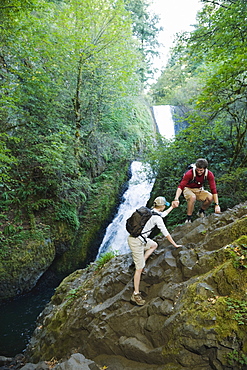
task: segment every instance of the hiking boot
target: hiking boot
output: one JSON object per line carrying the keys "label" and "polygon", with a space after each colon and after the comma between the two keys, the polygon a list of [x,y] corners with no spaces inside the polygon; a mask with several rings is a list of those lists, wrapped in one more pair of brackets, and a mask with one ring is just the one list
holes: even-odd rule
{"label": "hiking boot", "polygon": [[190,219],[186,219],[185,223],[192,223],[192,220]]}
{"label": "hiking boot", "polygon": [[140,306],[144,305],[146,301],[143,299],[142,298],[140,293],[136,294],[133,293],[130,300],[137,305]]}
{"label": "hiking boot", "polygon": [[205,217],[205,211],[201,211],[200,213],[200,210],[197,214],[198,217],[203,218]]}

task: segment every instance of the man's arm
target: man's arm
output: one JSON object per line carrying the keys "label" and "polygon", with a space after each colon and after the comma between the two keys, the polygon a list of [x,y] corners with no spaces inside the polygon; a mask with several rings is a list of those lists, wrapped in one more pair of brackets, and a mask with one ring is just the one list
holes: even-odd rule
{"label": "man's arm", "polygon": [[184,187],[188,186],[188,185],[193,178],[193,171],[192,169],[188,171],[184,174],[184,175],[178,186],[175,196],[174,201],[173,199],[172,204],[174,207],[175,208],[179,206],[179,198],[183,191]]}
{"label": "man's arm", "polygon": [[208,176],[208,180],[210,189],[212,193],[214,202],[215,204],[215,213],[221,213],[221,209],[220,209],[218,197],[216,185],[215,178],[212,172],[210,171],[209,170]]}
{"label": "man's arm", "polygon": [[177,188],[177,189],[174,200],[172,201],[172,205],[175,209],[176,208],[179,206],[179,198],[182,193],[182,189],[181,188]]}
{"label": "man's arm", "polygon": [[213,194],[213,197],[215,205],[215,213],[221,213],[221,210],[219,205],[218,194],[216,193],[217,194]]}

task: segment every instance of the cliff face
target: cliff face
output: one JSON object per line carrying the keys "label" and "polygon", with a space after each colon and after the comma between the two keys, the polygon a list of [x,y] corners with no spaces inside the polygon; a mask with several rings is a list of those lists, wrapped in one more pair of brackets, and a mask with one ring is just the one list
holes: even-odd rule
{"label": "cliff face", "polygon": [[46,271],[53,261],[56,253],[54,244],[51,239],[38,240],[33,237],[33,239],[30,238],[24,245],[21,243],[9,249],[8,254],[2,256],[0,264],[0,299],[13,297],[21,293],[29,291],[34,287],[42,274]]}
{"label": "cliff face", "polygon": [[[67,220],[59,219],[53,207],[42,209],[35,212],[35,216],[33,220],[34,230],[32,230],[26,221],[26,229],[15,235],[10,234],[11,243],[0,241],[1,256],[0,257],[0,302],[6,299],[14,297],[29,291],[35,286],[42,275],[52,266],[54,273],[64,276],[78,268],[86,265],[86,260],[91,260],[92,246],[96,244],[95,236],[100,234],[100,230],[104,227],[111,216],[119,200],[119,195],[122,190],[124,182],[128,180],[128,171],[129,163],[122,161],[118,165],[119,169],[113,171],[114,175],[105,173],[105,178],[102,179],[97,187],[95,185],[95,193],[91,194],[90,198],[84,205],[78,204],[76,214],[78,215],[77,226]],[[60,211],[68,217],[74,220],[75,216],[70,215],[66,210]],[[12,222],[15,219],[12,215]]]}
{"label": "cliff face", "polygon": [[246,334],[247,316],[247,201],[219,215],[213,214],[204,219],[199,219],[190,224],[185,224],[176,228],[172,234],[175,240],[184,247],[176,249],[160,236],[156,238],[159,244],[158,250],[150,258],[147,263],[147,274],[142,277],[141,288],[147,303],[141,307],[134,306],[129,302],[133,289],[133,275],[134,269],[131,254],[115,257],[99,271],[94,264],[83,270],[78,270],[66,278],[57,289],[55,294],[39,318],[37,327],[27,349],[28,359],[33,362],[43,360],[67,358],[74,352],[79,352],[102,366],[108,366],[108,369],[140,369],[144,370],[179,369],[242,369],[246,363],[247,339]]}

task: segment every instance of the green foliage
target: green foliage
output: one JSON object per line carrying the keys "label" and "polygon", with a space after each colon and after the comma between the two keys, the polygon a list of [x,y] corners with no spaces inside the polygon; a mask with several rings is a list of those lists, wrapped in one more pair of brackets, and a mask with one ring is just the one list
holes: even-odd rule
{"label": "green foliage", "polygon": [[[0,22],[6,26],[9,26],[17,21],[17,16],[23,14],[27,15],[31,11],[35,9],[38,3],[34,0],[30,1],[31,0],[2,0],[0,6]],[[4,31],[8,31],[8,29],[6,30]]]}
{"label": "green foliage", "polygon": [[229,365],[234,366],[234,368],[243,369],[245,368],[241,366],[243,365],[247,365],[247,358],[246,354],[241,351],[236,350],[232,350],[234,351],[228,353],[227,356]]}
{"label": "green foliage", "polygon": [[110,251],[100,255],[100,257],[96,260],[95,265],[95,270],[97,271],[103,268],[105,264],[111,260],[112,259],[116,257],[118,253],[114,251]]}
{"label": "green foliage", "polygon": [[54,221],[59,221],[64,222],[69,225],[72,229],[73,230],[77,230],[79,227],[80,222],[79,224],[78,212],[76,206],[69,203],[65,201],[55,204],[55,208]]}
{"label": "green foliage", "polygon": [[1,262],[4,260],[11,261],[12,257],[18,258],[19,254],[28,254],[28,251],[25,251],[25,248],[29,241],[34,240],[38,243],[42,243],[45,238],[49,236],[49,229],[46,225],[42,225],[36,230],[26,230],[20,225],[15,225],[8,223],[0,233],[0,252]]}
{"label": "green foliage", "polygon": [[226,300],[226,304],[227,308],[226,309],[228,312],[229,310],[232,315],[232,319],[236,320],[239,326],[240,325],[247,325],[247,303],[246,301],[236,300],[238,299],[227,298]]}
{"label": "green foliage", "polygon": [[[179,132],[176,136],[174,140],[169,142],[165,139],[159,138],[159,144],[156,148],[146,159],[152,168],[156,176],[156,180],[153,191],[152,198],[153,200],[157,195],[164,194],[170,203],[173,199],[178,185],[188,165],[195,162],[196,158],[207,158],[209,163],[209,168],[215,175],[221,208],[222,211],[239,203],[246,201],[247,194],[246,191],[247,184],[246,167],[237,167],[229,171],[229,167],[231,159],[231,146],[220,137],[214,133],[212,126],[204,127],[202,136],[201,125],[191,124],[188,128]],[[180,206],[171,213],[166,221],[168,226],[173,226],[179,224],[184,221],[184,217],[180,215],[186,215],[186,203],[182,195],[180,198]],[[214,211],[213,206],[207,211],[210,213]],[[207,182],[204,187],[209,190]],[[199,201],[195,205],[199,208]],[[196,207],[195,212],[198,212]]]}
{"label": "green foliage", "polygon": [[[151,94],[155,104],[160,105],[162,104],[165,105],[181,106],[181,103],[187,102],[188,97],[195,93],[197,89],[197,81],[190,81],[191,88],[188,88],[188,83],[184,84],[187,78],[187,74],[186,70],[182,69],[180,64],[176,64],[171,66],[167,66],[160,76],[155,84],[151,88]],[[186,87],[182,90],[182,86]]]}
{"label": "green foliage", "polygon": [[10,149],[8,147],[8,143],[9,141],[14,142],[15,146],[18,142],[19,141],[15,138],[9,138],[8,135],[4,134],[0,134],[0,182],[0,186],[1,188],[6,187],[8,188],[13,181],[13,180],[10,173],[11,167],[17,163],[17,158],[12,154]]}
{"label": "green foliage", "polygon": [[232,207],[234,205],[244,201],[247,199],[246,183],[247,175],[247,168],[246,167],[242,168],[237,168],[230,171],[231,172],[224,173],[217,179],[217,183],[219,190],[220,188],[220,193],[221,203],[224,209],[228,207]]}
{"label": "green foliage", "polygon": [[[247,9],[247,3],[241,0],[235,1],[226,1],[218,3],[213,2],[205,3],[203,9],[198,15],[198,23],[194,31],[190,34],[182,34],[177,39],[169,63],[157,83],[153,87],[153,97],[158,104],[170,104],[178,106],[185,114],[184,118],[191,129],[187,132],[190,136],[191,142],[199,146],[203,136],[208,145],[208,152],[212,155],[223,156],[222,145],[226,148],[224,165],[227,172],[234,170],[238,167],[246,167],[247,137],[246,94],[246,74],[244,63],[246,52],[246,43],[247,29],[242,25],[246,23],[245,17]],[[216,145],[212,144],[215,139]],[[220,143],[220,147],[216,146]]]}
{"label": "green foliage", "polygon": [[71,289],[67,294],[65,297],[66,301],[67,299],[66,305],[68,306],[72,305],[73,302],[77,299],[79,294],[80,294],[80,288],[75,288],[77,289]]}
{"label": "green foliage", "polygon": [[239,269],[243,269],[247,268],[247,237],[245,236],[243,236],[243,237],[237,240],[236,244],[233,244],[230,253],[233,259],[233,264],[235,268]]}
{"label": "green foliage", "polygon": [[153,56],[157,55],[156,49],[159,45],[157,39],[157,35],[163,28],[158,26],[158,24],[160,17],[155,14],[150,13],[149,9],[149,2],[145,0],[124,0],[126,9],[131,12],[133,34],[137,38],[139,51],[140,51],[142,56],[142,60],[138,67],[138,71],[140,75],[143,82],[147,81],[148,78],[152,77],[153,72],[152,69],[152,60]]}
{"label": "green foliage", "polygon": [[[109,191],[102,195],[100,176],[108,176],[115,163],[125,168],[127,162],[152,145],[152,119],[145,102],[139,95],[142,90],[142,84],[137,71],[148,48],[144,48],[141,56],[140,47],[133,35],[133,18],[139,16],[137,8],[128,9],[124,0],[111,1],[93,0],[62,2],[47,2],[42,0],[26,1],[11,0],[2,2],[0,6],[0,16],[4,26],[0,30],[1,101],[0,110],[1,131],[0,136],[0,183],[0,205],[3,212],[3,218],[1,230],[5,239],[10,239],[23,223],[27,229],[36,230],[41,220],[45,225],[66,224],[73,232],[78,231],[90,199],[96,200],[98,196],[103,196],[106,204]],[[147,3],[143,9],[146,18],[141,21],[146,31],[142,35],[142,41],[155,45],[156,30],[153,17],[149,18]],[[99,207],[101,212],[99,224],[102,224],[101,216],[105,217],[110,211],[107,204],[105,211]],[[108,188],[113,181],[116,171],[109,179]]]}
{"label": "green foliage", "polygon": [[[155,194],[165,193],[170,200],[174,198],[175,191],[187,165],[194,162],[196,158],[203,157],[207,158],[209,162],[209,169],[214,172],[222,211],[238,203],[246,200],[247,131],[246,100],[246,74],[243,62],[246,51],[245,39],[247,35],[247,30],[244,26],[247,2],[237,1],[212,2],[206,3],[198,16],[198,23],[194,31],[190,34],[183,34],[178,37],[168,64],[158,81],[152,88],[153,97],[158,104],[170,104],[175,105],[175,113],[176,127],[180,130],[174,141],[169,143],[163,140],[148,160],[157,174],[157,180],[155,186]],[[175,209],[167,222],[177,224],[179,220],[178,213],[186,211],[183,202],[178,211]]]}

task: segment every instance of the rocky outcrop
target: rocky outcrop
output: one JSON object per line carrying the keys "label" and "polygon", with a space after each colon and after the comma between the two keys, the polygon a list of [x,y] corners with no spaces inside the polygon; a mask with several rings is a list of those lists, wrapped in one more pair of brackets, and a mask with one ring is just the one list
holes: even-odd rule
{"label": "rocky outcrop", "polygon": [[34,234],[33,238],[30,237],[28,241],[25,244],[20,241],[20,242],[10,248],[6,254],[2,256],[0,264],[0,300],[10,298],[29,291],[34,287],[39,279],[49,267],[54,259],[56,253],[54,243],[49,239],[44,239],[42,240],[36,239]]}
{"label": "rocky outcrop", "polygon": [[15,356],[14,358],[7,358],[3,356],[0,356],[0,369],[5,370],[16,370],[20,369],[25,370],[46,370],[50,369],[59,370],[100,370],[100,367],[94,362],[85,358],[86,357],[79,353],[73,353],[68,360],[63,361],[59,362],[53,358],[49,361],[41,361],[36,364],[31,363],[27,362],[26,364],[25,356],[20,354]]}
{"label": "rocky outcrop", "polygon": [[87,359],[83,355],[79,353],[76,353],[71,355],[71,357],[67,360],[63,362],[57,363],[53,360],[54,361],[47,362],[43,361],[37,364],[28,363],[24,365],[21,369],[24,370],[46,370],[50,369],[59,370],[100,370],[99,366],[92,361]]}
{"label": "rocky outcrop", "polygon": [[130,254],[115,257],[99,271],[94,264],[83,270],[77,270],[63,281],[39,318],[37,327],[25,353],[31,362],[53,359],[68,359],[72,353],[79,352],[99,365],[110,370],[132,369],[153,370],[175,370],[244,369],[246,362],[247,336],[246,337],[247,314],[247,203],[243,203],[219,215],[214,215],[177,227],[172,234],[175,240],[184,246],[177,249],[169,245],[166,239],[158,236],[159,249],[149,259],[147,265],[147,274],[142,276],[141,289],[147,303],[141,307],[134,306],[129,302],[133,289],[133,276],[134,268]]}

